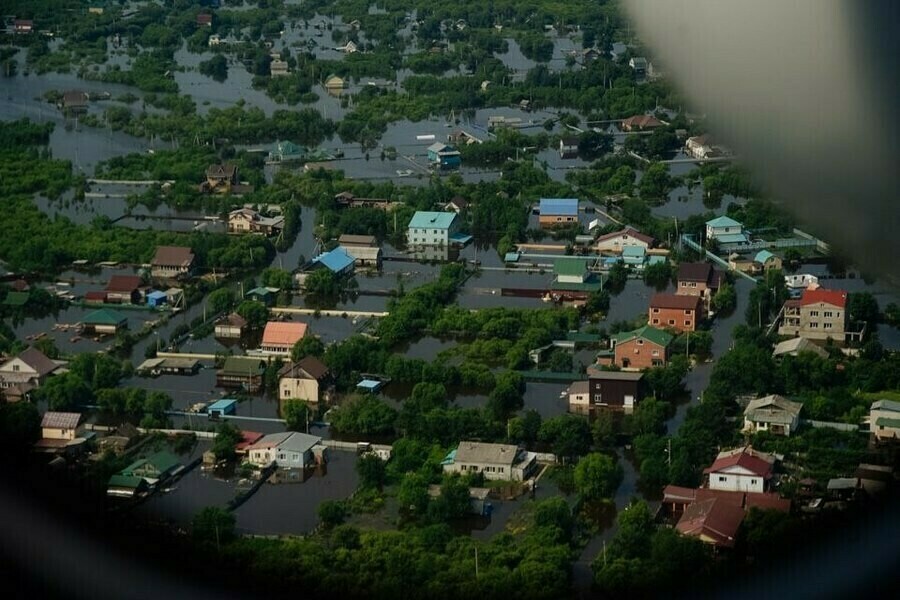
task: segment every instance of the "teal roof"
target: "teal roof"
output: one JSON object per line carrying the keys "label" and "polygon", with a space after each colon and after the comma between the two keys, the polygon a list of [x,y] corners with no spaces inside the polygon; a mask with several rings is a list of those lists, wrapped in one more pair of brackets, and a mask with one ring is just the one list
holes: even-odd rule
{"label": "teal roof", "polygon": [[247,292],[246,296],[259,296],[266,297],[270,296],[273,292],[265,287],[257,287]]}
{"label": "teal roof", "polygon": [[582,276],[587,270],[587,260],[579,258],[560,258],[554,261],[554,271],[557,275],[572,276]]}
{"label": "teal roof", "polygon": [[457,215],[452,212],[443,212],[417,211],[409,223],[408,228],[435,229],[449,229]]}
{"label": "teal roof", "polygon": [[896,419],[881,417],[876,420],[876,426],[883,427],[900,428],[900,419]]}
{"label": "teal roof", "polygon": [[9,306],[21,306],[25,305],[28,301],[30,297],[30,292],[24,292],[10,291],[4,300],[3,304]]}
{"label": "teal roof", "polygon": [[706,222],[706,226],[715,228],[722,227],[742,227],[742,224],[724,215]]}
{"label": "teal roof", "polygon": [[167,451],[161,451],[147,457],[146,461],[154,466],[161,472],[167,472],[181,465],[177,457],[173,454]]}
{"label": "teal roof", "polygon": [[754,260],[759,263],[764,264],[769,260],[777,257],[773,253],[767,250],[760,250],[756,255]]}
{"label": "teal roof", "polygon": [[642,246],[625,246],[622,250],[622,257],[643,257],[646,253],[646,249]]}
{"label": "teal roof", "polygon": [[509,252],[505,254],[504,261],[507,262],[518,262],[519,258],[520,258],[520,254],[516,252]]}
{"label": "teal roof", "polygon": [[449,465],[455,462],[457,452],[457,448],[450,451],[440,464],[444,465]]}
{"label": "teal roof", "polygon": [[632,339],[639,338],[643,338],[661,346],[666,347],[672,342],[673,336],[666,331],[647,325],[632,331],[621,332],[612,336],[617,344],[626,342]]}
{"label": "teal roof", "polygon": [[90,325],[118,325],[127,322],[127,318],[122,314],[110,309],[100,309],[92,312],[84,317],[83,322]]}
{"label": "teal roof", "polygon": [[747,243],[748,241],[747,236],[742,233],[738,234],[723,234],[715,236],[716,241],[724,244]]}
{"label": "teal roof", "polygon": [[111,476],[108,482],[108,487],[116,487],[136,489],[142,485],[144,481],[141,477],[123,475],[119,474],[116,474]]}

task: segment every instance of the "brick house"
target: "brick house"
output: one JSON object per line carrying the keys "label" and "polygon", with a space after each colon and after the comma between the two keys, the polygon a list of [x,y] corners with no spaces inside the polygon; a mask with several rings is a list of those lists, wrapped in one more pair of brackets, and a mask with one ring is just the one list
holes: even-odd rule
{"label": "brick house", "polygon": [[801,298],[786,301],[783,310],[783,321],[777,332],[781,335],[824,341],[830,338],[837,342],[845,342],[848,326],[847,291],[821,289],[808,289],[803,291]]}
{"label": "brick house", "polygon": [[683,332],[691,332],[696,330],[697,322],[703,318],[703,302],[699,296],[689,296],[673,294],[655,294],[651,300],[648,312],[648,322],[651,326],[670,328]]}
{"label": "brick house", "polygon": [[598,363],[608,365],[614,364],[623,369],[633,369],[637,370],[666,365],[668,360],[668,349],[674,337],[667,332],[650,326],[645,326],[635,330],[616,334],[611,337],[611,349],[598,355]]}

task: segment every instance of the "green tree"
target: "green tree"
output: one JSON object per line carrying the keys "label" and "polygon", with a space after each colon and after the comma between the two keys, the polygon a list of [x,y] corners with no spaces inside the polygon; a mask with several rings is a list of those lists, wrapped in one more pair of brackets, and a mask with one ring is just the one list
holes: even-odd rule
{"label": "green tree", "polygon": [[245,319],[250,327],[254,329],[259,329],[265,326],[268,320],[269,312],[267,307],[261,302],[249,300],[244,300],[238,307],[236,311],[239,315]]}
{"label": "green tree", "polygon": [[211,59],[200,62],[198,67],[201,74],[208,76],[217,81],[222,82],[227,79],[228,71],[227,61],[224,55],[220,54],[216,54]]}
{"label": "green tree", "polygon": [[291,360],[296,362],[308,356],[320,358],[324,355],[325,349],[324,345],[320,338],[308,334],[296,342],[291,351]]}
{"label": "green tree", "polygon": [[648,285],[654,287],[659,290],[665,289],[671,281],[672,277],[672,266],[667,262],[659,262],[647,266],[644,270],[644,282]]}
{"label": "green tree", "polygon": [[308,404],[302,400],[294,399],[290,399],[283,402],[282,407],[282,417],[286,422],[286,427],[289,431],[306,432],[310,418],[310,410]]}
{"label": "green tree", "polygon": [[336,297],[340,292],[340,287],[338,278],[333,272],[328,269],[319,269],[310,273],[304,282],[304,290],[307,296],[319,298],[329,298]]}
{"label": "green tree", "polygon": [[612,294],[617,294],[624,290],[628,277],[628,269],[622,261],[618,261],[613,264],[608,273],[607,288]]}
{"label": "green tree", "polygon": [[282,290],[287,290],[291,288],[293,284],[293,280],[290,272],[276,267],[268,267],[261,272],[260,279],[263,286],[278,288]]}
{"label": "green tree", "polygon": [[381,489],[385,481],[386,475],[386,470],[384,461],[375,454],[368,454],[361,457],[357,460],[356,467],[360,482],[360,486],[364,488],[372,488]]}
{"label": "green tree", "polygon": [[218,507],[204,507],[194,518],[192,524],[192,531],[195,539],[203,542],[219,544],[226,543],[233,539],[236,520],[232,513]]}
{"label": "green tree", "polygon": [[652,163],[644,172],[639,185],[640,194],[643,199],[659,199],[664,197],[668,192],[672,185],[672,180],[669,174],[667,166],[661,163]]}
{"label": "green tree", "polygon": [[225,460],[232,461],[236,456],[236,446],[243,438],[241,431],[236,427],[230,423],[221,423],[217,431],[217,435],[213,444],[212,450],[217,460]]}
{"label": "green tree", "polygon": [[488,410],[499,420],[505,419],[510,413],[522,407],[523,403],[523,394],[525,386],[524,379],[521,375],[512,371],[506,371],[499,374],[496,379],[496,383],[494,388],[491,392],[488,401]]}
{"label": "green tree", "polygon": [[577,492],[586,500],[596,500],[612,497],[621,482],[623,475],[622,467],[608,455],[597,453],[592,453],[581,458],[575,466],[574,479]]}
{"label": "green tree", "polygon": [[457,475],[451,475],[445,477],[441,485],[441,494],[429,503],[428,510],[429,517],[436,521],[445,522],[461,518],[468,514],[470,509],[470,495],[468,485],[463,478]]}
{"label": "green tree", "polygon": [[233,306],[235,299],[235,294],[233,290],[229,288],[220,288],[210,293],[207,298],[207,304],[210,311],[215,314],[216,313],[224,312]]}
{"label": "green tree", "polygon": [[339,500],[325,500],[318,505],[317,514],[322,525],[327,529],[333,528],[343,523],[347,515],[347,511],[344,502]]}
{"label": "green tree", "polygon": [[403,478],[400,484],[397,494],[397,501],[401,511],[406,514],[411,515],[425,515],[427,511],[429,502],[428,487],[428,482],[426,478],[419,474],[415,473],[407,473]]}
{"label": "green tree", "polygon": [[613,147],[613,137],[612,135],[592,130],[587,130],[579,136],[578,146],[579,154],[584,160],[595,160],[602,157],[612,151]]}
{"label": "green tree", "polygon": [[528,444],[534,443],[537,439],[541,424],[541,416],[535,409],[526,409],[521,416],[511,418],[508,425],[510,442],[522,442]]}
{"label": "green tree", "polygon": [[865,323],[869,332],[873,331],[879,321],[880,315],[878,304],[873,295],[868,292],[853,292],[849,296],[847,307],[849,318],[853,321],[859,323]]}
{"label": "green tree", "polygon": [[646,502],[638,501],[631,504],[618,515],[618,529],[609,547],[613,555],[617,557],[634,558],[645,558],[650,556],[652,539],[655,529],[652,515]]}
{"label": "green tree", "polygon": [[737,296],[733,285],[727,282],[723,281],[718,290],[712,299],[712,307],[716,313],[728,314],[736,308]]}
{"label": "green tree", "polygon": [[587,453],[592,441],[590,427],[585,419],[574,415],[560,415],[546,420],[542,423],[538,436],[539,440],[550,444],[554,453],[560,460],[565,461]]}
{"label": "green tree", "polygon": [[37,407],[28,401],[6,404],[0,404],[0,445],[7,447],[15,451],[27,451],[31,449],[31,444],[40,437],[40,427],[41,419]]}

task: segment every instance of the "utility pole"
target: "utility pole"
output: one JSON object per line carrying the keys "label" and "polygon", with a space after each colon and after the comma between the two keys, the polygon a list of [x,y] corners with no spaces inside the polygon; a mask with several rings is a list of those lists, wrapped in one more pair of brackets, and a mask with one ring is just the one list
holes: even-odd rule
{"label": "utility pole", "polygon": [[478,550],[476,545],[475,547],[475,572],[476,578],[477,580],[479,575],[478,560]]}
{"label": "utility pole", "polygon": [[671,466],[671,438],[667,438],[667,463],[670,468]]}

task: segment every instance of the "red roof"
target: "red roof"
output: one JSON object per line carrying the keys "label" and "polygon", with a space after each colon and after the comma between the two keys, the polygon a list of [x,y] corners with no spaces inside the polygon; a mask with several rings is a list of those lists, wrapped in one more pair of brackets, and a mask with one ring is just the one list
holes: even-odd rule
{"label": "red roof", "polygon": [[695,310],[699,312],[701,300],[700,296],[693,296],[670,294],[655,294],[651,300],[650,305],[651,308],[675,309],[684,310]]}
{"label": "red roof", "polygon": [[264,331],[261,346],[292,346],[306,335],[307,328],[307,324],[300,322],[277,322],[273,321],[267,323]]}
{"label": "red roof", "polygon": [[106,292],[132,292],[138,289],[143,284],[141,277],[129,275],[112,275],[106,287]]}
{"label": "red roof", "polygon": [[706,500],[694,502],[686,508],[684,513],[675,528],[682,534],[697,537],[703,537],[720,547],[734,547],[735,539],[745,514],[742,508],[717,498],[711,498]]}
{"label": "red roof", "polygon": [[106,301],[107,293],[104,291],[87,291],[84,297],[86,301],[93,301],[104,302]]}
{"label": "red roof", "polygon": [[840,290],[831,290],[820,288],[814,290],[806,289],[803,293],[800,303],[803,306],[820,303],[826,303],[841,308],[845,308],[847,299],[847,292]]}
{"label": "red roof", "polygon": [[236,444],[235,449],[238,452],[243,452],[251,445],[256,443],[263,437],[263,433],[248,431],[241,431],[242,440]]}
{"label": "red roof", "polygon": [[765,510],[775,510],[786,513],[790,512],[791,502],[789,499],[782,498],[775,494],[767,493],[747,493],[745,505],[746,509],[757,508]]}
{"label": "red roof", "polygon": [[743,468],[759,476],[767,478],[772,474],[773,465],[765,460],[754,455],[745,449],[743,451],[724,456],[717,458],[711,466],[704,470],[704,474],[715,473],[731,467],[738,466]]}
{"label": "red roof", "polygon": [[623,126],[633,128],[648,128],[659,127],[665,124],[651,115],[636,115],[623,120]]}

